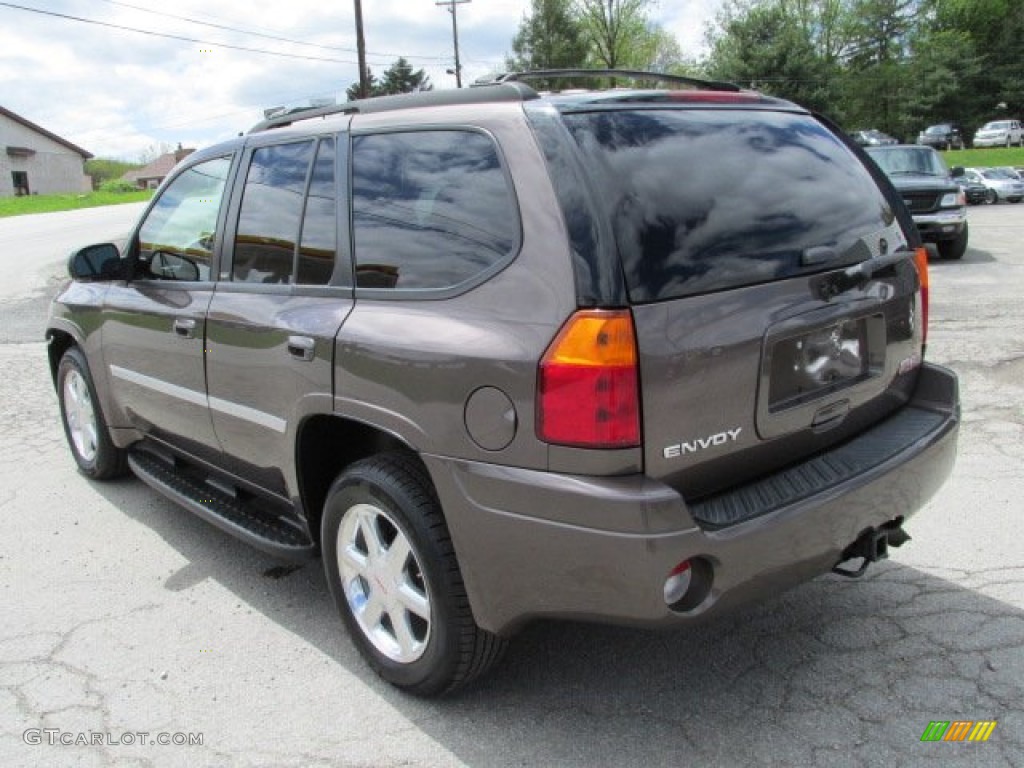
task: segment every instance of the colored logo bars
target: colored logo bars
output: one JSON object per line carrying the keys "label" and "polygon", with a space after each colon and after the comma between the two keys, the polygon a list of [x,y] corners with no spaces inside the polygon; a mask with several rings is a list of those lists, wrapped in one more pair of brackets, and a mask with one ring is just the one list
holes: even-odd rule
{"label": "colored logo bars", "polygon": [[983,742],[988,740],[997,724],[997,721],[931,721],[922,734],[920,741],[955,741],[960,742],[964,741]]}

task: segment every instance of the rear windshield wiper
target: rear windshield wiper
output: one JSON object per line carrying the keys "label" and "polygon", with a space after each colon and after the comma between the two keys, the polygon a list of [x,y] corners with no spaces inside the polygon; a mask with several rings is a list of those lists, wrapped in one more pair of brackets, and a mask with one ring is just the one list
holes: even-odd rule
{"label": "rear windshield wiper", "polygon": [[863,287],[877,274],[893,267],[897,264],[913,256],[914,251],[908,248],[901,248],[890,254],[864,260],[844,270],[823,276],[820,280],[816,281],[815,290],[819,298],[829,301],[839,295],[855,288]]}

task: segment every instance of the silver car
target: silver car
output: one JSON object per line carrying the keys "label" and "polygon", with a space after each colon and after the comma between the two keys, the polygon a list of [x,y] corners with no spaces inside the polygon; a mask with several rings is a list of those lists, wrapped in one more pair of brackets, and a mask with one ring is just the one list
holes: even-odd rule
{"label": "silver car", "polygon": [[1013,203],[1017,203],[1024,199],[1024,183],[1014,174],[1003,168],[967,168],[966,173],[968,180],[976,181],[984,185],[988,190],[986,201],[991,204],[1003,199]]}
{"label": "silver car", "polygon": [[1008,148],[1012,145],[1024,146],[1024,135],[1020,121],[1016,120],[989,121],[976,132],[973,141],[973,147],[978,148],[1003,146]]}

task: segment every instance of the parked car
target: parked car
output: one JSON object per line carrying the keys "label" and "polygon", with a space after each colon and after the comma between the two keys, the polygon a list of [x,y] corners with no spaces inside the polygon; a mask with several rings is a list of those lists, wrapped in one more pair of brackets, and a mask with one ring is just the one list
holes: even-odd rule
{"label": "parked car", "polygon": [[269,118],[244,136],[195,152],[170,173],[121,252],[111,243],[83,247],[69,258],[72,280],[54,300],[47,328],[49,360],[71,456],[85,476],[100,481],[131,471],[182,506],[269,553],[294,560],[322,555],[326,581],[356,647],[384,680],[418,695],[440,694],[466,683],[493,665],[515,630],[537,618],[587,619],[657,627],[693,624],[831,570],[854,577],[908,539],[903,524],[940,488],[954,464],[959,417],[956,376],[924,361],[928,320],[928,256],[893,186],[839,129],[793,104],[725,84],[673,78],[695,90],[589,90],[540,95],[520,73],[474,88],[384,97]]}
{"label": "parked car", "polygon": [[873,146],[894,145],[899,143],[897,139],[876,129],[855,131],[851,135],[856,142],[862,146]]}
{"label": "parked car", "polygon": [[951,171],[932,147],[913,145],[899,145],[887,147],[870,147],[865,150],[892,181],[910,212],[923,240],[936,244],[939,255],[946,259],[960,259],[966,251],[969,237],[969,228],[966,211],[966,196],[956,178],[964,175],[964,168],[956,167]]}
{"label": "parked car", "polygon": [[961,129],[958,125],[950,123],[941,123],[927,128],[919,133],[916,143],[942,150],[954,149],[959,150],[964,148],[964,142]]}
{"label": "parked car", "polygon": [[976,132],[972,143],[974,148],[997,147],[1004,147],[1008,148],[1013,145],[1024,146],[1024,134],[1020,121],[1016,120],[999,120],[988,122]]}
{"label": "parked car", "polygon": [[989,202],[988,197],[989,191],[987,187],[979,182],[971,179],[966,174],[953,177],[954,182],[959,186],[964,193],[966,201],[969,205],[975,205]]}
{"label": "parked car", "polygon": [[1024,199],[1024,183],[1012,173],[1002,168],[967,168],[966,172],[967,178],[983,185],[987,188],[987,202],[995,204],[1000,200],[1006,200],[1011,203],[1017,203]]}

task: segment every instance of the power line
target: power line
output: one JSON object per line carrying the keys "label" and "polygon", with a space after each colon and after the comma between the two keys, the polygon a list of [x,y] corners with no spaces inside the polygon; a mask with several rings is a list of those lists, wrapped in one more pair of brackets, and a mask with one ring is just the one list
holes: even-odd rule
{"label": "power line", "polygon": [[[106,3],[163,17],[170,18],[202,26],[293,44],[348,53],[357,53],[356,49],[319,44],[251,30],[244,29],[227,25],[159,11],[115,0],[100,0]],[[432,56],[404,54],[406,59],[442,60],[442,56]],[[370,51],[368,55],[384,57],[397,57],[403,54]]]}
{"label": "power line", "polygon": [[58,18],[156,37],[253,53],[303,60],[347,64],[354,64],[358,62],[339,59],[273,51],[225,43],[212,42],[186,36],[151,31],[65,14],[28,7],[0,1],[0,6]]}

